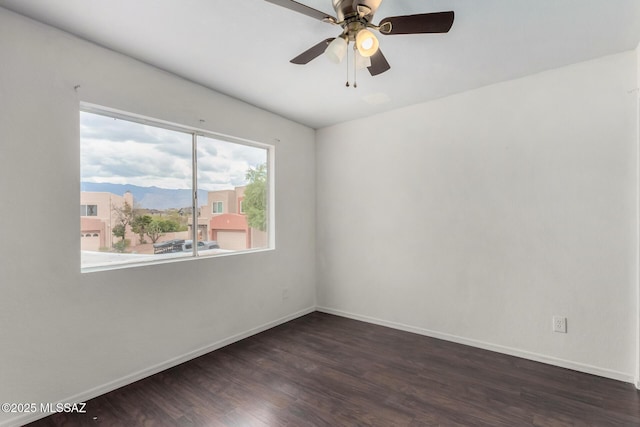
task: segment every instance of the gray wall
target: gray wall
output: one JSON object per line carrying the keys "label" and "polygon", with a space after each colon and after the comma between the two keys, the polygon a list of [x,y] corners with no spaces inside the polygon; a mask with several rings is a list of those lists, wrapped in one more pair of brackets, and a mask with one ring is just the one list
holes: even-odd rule
{"label": "gray wall", "polygon": [[[97,394],[202,351],[304,313],[315,306],[315,154],[313,130],[196,85],[136,61],[0,9],[0,182],[2,242],[0,249],[0,402],[57,402],[70,397]],[[276,229],[277,250],[80,275],[79,204],[79,101],[84,101],[275,145]],[[0,425],[12,418],[11,414],[0,414]],[[283,300],[284,289],[288,289],[288,298]]]}
{"label": "gray wall", "polygon": [[[633,382],[637,363],[637,165],[636,53],[628,52],[511,81],[320,130],[317,135],[318,277],[318,306],[324,310]],[[552,315],[568,316],[568,334],[552,333]]]}

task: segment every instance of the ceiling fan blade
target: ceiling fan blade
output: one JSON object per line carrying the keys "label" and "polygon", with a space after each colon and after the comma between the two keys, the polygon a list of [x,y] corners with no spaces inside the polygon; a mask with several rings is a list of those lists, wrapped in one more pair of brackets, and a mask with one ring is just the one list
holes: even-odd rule
{"label": "ceiling fan blade", "polygon": [[387,35],[408,34],[435,33],[445,33],[449,31],[454,21],[454,11],[448,11],[446,12],[441,12],[421,14],[392,17],[384,18],[380,23],[380,32]]}
{"label": "ceiling fan blade", "polygon": [[368,68],[371,75],[374,76],[378,75],[387,71],[391,68],[388,62],[382,53],[382,52],[379,48],[376,53],[370,57],[371,64]]}
{"label": "ceiling fan blade", "polygon": [[264,0],[266,1],[311,17],[322,21],[326,21],[334,23],[338,21],[333,16],[292,0]]}
{"label": "ceiling fan blade", "polygon": [[322,41],[299,55],[291,60],[290,59],[290,63],[302,65],[309,63],[310,61],[323,54],[327,47],[335,38],[329,38]]}

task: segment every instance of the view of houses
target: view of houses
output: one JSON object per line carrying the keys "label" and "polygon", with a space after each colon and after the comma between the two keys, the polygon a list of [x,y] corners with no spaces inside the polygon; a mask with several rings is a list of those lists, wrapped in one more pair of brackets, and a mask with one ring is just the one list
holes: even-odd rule
{"label": "view of houses", "polygon": [[[231,190],[209,191],[207,204],[200,207],[198,218],[198,239],[216,241],[221,249],[240,250],[244,249],[266,247],[268,243],[266,232],[249,226],[246,213],[243,208],[245,185]],[[189,230],[192,226],[192,218],[188,217]]]}
{"label": "view of houses", "polygon": [[[190,208],[180,208],[160,210],[151,210],[137,207],[132,193],[127,191],[122,195],[105,192],[97,192],[81,191],[81,251],[116,252],[139,254],[154,254],[154,244],[176,240],[192,240],[193,217]],[[266,247],[268,243],[267,232],[249,226],[243,207],[245,185],[228,190],[208,191],[207,205],[201,205],[198,210],[197,233],[197,241],[215,242],[221,251],[238,250]],[[149,220],[142,225],[134,219],[147,216]],[[153,228],[152,221],[164,226]]]}

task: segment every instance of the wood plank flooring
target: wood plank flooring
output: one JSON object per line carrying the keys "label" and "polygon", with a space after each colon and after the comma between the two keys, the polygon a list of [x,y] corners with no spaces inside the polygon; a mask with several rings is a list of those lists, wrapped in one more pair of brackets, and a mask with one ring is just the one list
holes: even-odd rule
{"label": "wood plank flooring", "polygon": [[640,426],[640,395],[633,385],[466,346],[316,312],[86,402],[87,414],[56,414],[31,424],[32,427],[50,426],[338,426]]}

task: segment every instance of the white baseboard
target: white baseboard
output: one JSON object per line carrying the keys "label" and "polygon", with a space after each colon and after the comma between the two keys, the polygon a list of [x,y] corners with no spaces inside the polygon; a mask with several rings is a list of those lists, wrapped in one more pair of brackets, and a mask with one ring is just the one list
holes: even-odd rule
{"label": "white baseboard", "polygon": [[[305,309],[232,336],[198,349],[126,376],[66,398],[50,400],[50,402],[73,403],[84,402],[91,399],[150,376],[221,348],[238,341],[267,330],[315,311],[315,307],[310,307]],[[18,427],[45,417],[51,414],[43,413],[28,413],[11,419],[0,422],[0,427]]]}
{"label": "white baseboard", "polygon": [[352,313],[325,307],[316,307],[317,311],[362,321],[435,338],[479,348],[522,358],[530,360],[599,376],[633,384],[636,383],[635,376],[627,373],[601,368],[577,362],[571,361],[531,352],[458,336],[439,332],[426,329]]}

